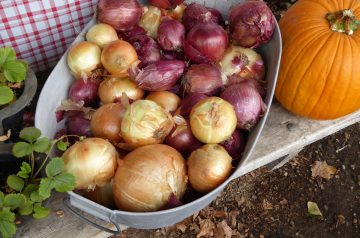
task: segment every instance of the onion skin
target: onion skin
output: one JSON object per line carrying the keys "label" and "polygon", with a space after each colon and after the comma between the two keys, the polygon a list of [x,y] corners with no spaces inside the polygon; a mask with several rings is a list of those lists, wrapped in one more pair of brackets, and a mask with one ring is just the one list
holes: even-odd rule
{"label": "onion skin", "polygon": [[162,17],[162,14],[160,9],[154,6],[145,6],[143,7],[144,13],[140,19],[139,26],[141,27],[146,31],[147,35],[154,39],[157,37],[158,29],[160,25]]}
{"label": "onion skin", "polygon": [[64,161],[64,170],[74,175],[76,180],[76,189],[93,189],[97,186],[101,187],[110,182],[114,175],[117,167],[117,162],[118,154],[114,146],[106,140],[99,138],[94,137],[90,138],[87,138],[82,141],[77,142],[66,150],[62,157]]}
{"label": "onion skin", "polygon": [[120,102],[123,94],[124,93],[126,94],[128,98],[134,101],[143,98],[144,94],[143,90],[137,87],[136,83],[131,80],[128,78],[118,78],[113,77],[105,79],[103,82],[102,81],[99,87],[98,92],[100,99],[103,104],[116,102]]}
{"label": "onion skin", "polygon": [[138,57],[141,62],[139,65],[140,69],[152,63],[155,63],[161,59],[160,47],[156,41],[147,35],[141,34],[137,34],[129,39],[129,41],[135,49],[138,55]]}
{"label": "onion skin", "polygon": [[229,19],[230,31],[232,38],[236,41],[238,45],[248,48],[256,48],[268,42],[271,38],[274,31],[275,25],[275,21],[271,9],[267,6],[265,2],[259,1],[247,1],[238,4],[231,7],[229,15]]}
{"label": "onion skin", "polygon": [[67,63],[71,71],[76,78],[86,77],[101,64],[100,58],[101,54],[101,49],[96,44],[86,41],[85,41],[72,45],[67,55]]}
{"label": "onion skin", "polygon": [[182,21],[183,16],[184,12],[187,7],[183,2],[182,4],[180,4],[173,9],[161,9],[163,17],[164,16],[166,16],[178,21]]}
{"label": "onion skin", "polygon": [[218,93],[223,85],[223,81],[224,76],[217,66],[208,64],[193,64],[188,70],[185,75],[183,80],[185,91],[188,93],[198,93],[205,94],[210,96]]}
{"label": "onion skin", "polygon": [[132,28],[137,24],[140,19],[142,15],[142,9],[140,5],[137,0],[100,0],[98,4],[97,15],[97,19],[101,22],[106,23],[110,25],[119,31],[123,31],[128,30]]}
{"label": "onion skin", "polygon": [[153,144],[158,144],[163,142],[172,129],[174,125],[172,118],[170,113],[166,112],[163,108],[156,103],[152,101],[148,100],[137,100],[130,105],[127,109],[124,115],[121,125],[121,133],[125,142],[130,146],[134,148],[141,146]]}
{"label": "onion skin", "polygon": [[94,136],[97,137],[109,140],[110,142],[117,143],[122,140],[121,131],[121,123],[123,116],[125,112],[125,108],[119,103],[108,103],[110,104],[105,104],[99,108],[94,113],[91,118],[91,131]]}
{"label": "onion skin", "polygon": [[165,9],[172,9],[176,8],[176,6],[181,4],[185,1],[183,0],[149,0],[150,4],[157,7]]}
{"label": "onion skin", "polygon": [[98,94],[98,89],[101,81],[97,79],[94,79],[90,77],[86,78],[80,78],[75,80],[70,86],[68,95],[69,99],[73,101],[78,103],[83,102],[85,107],[91,106],[95,106],[98,102],[99,99]]}
{"label": "onion skin", "polygon": [[139,88],[150,91],[164,91],[169,89],[176,84],[176,83],[180,78],[182,76],[185,69],[185,65],[184,61],[176,60],[161,60],[156,63],[147,66],[139,72],[135,78],[135,82],[137,83]]}
{"label": "onion skin", "polygon": [[180,115],[182,115],[184,117],[189,117],[192,109],[195,104],[201,100],[208,97],[207,95],[199,93],[189,93],[183,100],[180,109]]}
{"label": "onion skin", "polygon": [[207,144],[198,149],[191,153],[191,154],[187,161],[189,181],[190,185],[198,192],[202,193],[206,193],[211,191],[217,187],[222,183],[230,176],[232,165],[232,158],[226,151],[223,147],[217,144]]}
{"label": "onion skin", "polygon": [[99,187],[98,186],[93,190],[89,190],[81,191],[81,195],[88,199],[106,207],[111,209],[114,208],[115,208],[115,202],[113,196],[112,187],[113,185],[112,180],[111,182],[104,185],[105,186]]}
{"label": "onion skin", "polygon": [[190,31],[196,24],[203,23],[212,23],[221,24],[223,23],[223,19],[221,13],[217,10],[213,8],[209,8],[197,3],[190,3],[186,8],[183,16],[182,21],[187,31]]}
{"label": "onion skin", "polygon": [[67,125],[67,132],[74,135],[90,137],[92,135],[90,127],[90,120],[86,117],[85,113],[78,111],[69,111],[64,114],[67,118],[66,127]]}
{"label": "onion skin", "polygon": [[[234,78],[237,82],[244,80],[256,80],[260,81],[264,79],[265,73],[265,65],[261,55],[252,49],[240,47],[241,46],[230,46],[226,51],[224,56],[219,63],[221,70],[226,76]],[[237,83],[229,79],[227,85],[229,85]]]}
{"label": "onion skin", "polygon": [[233,159],[233,160],[237,159],[241,156],[246,144],[245,138],[243,134],[239,130],[235,130],[231,137],[229,138],[225,141],[220,144],[221,145],[222,145]]}
{"label": "onion skin", "polygon": [[190,115],[190,122],[191,130],[196,138],[200,141],[204,143],[220,143],[226,140],[232,135],[236,128],[236,115],[233,106],[228,102],[218,97],[211,97],[200,100],[193,108]]}
{"label": "onion skin", "polygon": [[202,143],[196,139],[192,132],[190,128],[189,123],[182,118],[184,122],[183,124],[177,124],[175,129],[166,137],[165,143],[170,146],[174,148],[178,151],[184,156],[187,157],[193,151],[201,147]]}
{"label": "onion skin", "polygon": [[158,29],[157,40],[157,41],[162,48],[166,51],[176,51],[181,52],[183,49],[183,43],[185,39],[185,28],[182,23],[179,22],[179,21],[164,17]]}
{"label": "onion skin", "polygon": [[175,112],[180,105],[181,103],[181,99],[175,94],[171,92],[167,91],[161,91],[157,92],[152,92],[145,98],[148,100],[154,101],[168,112],[171,113]]}
{"label": "onion skin", "polygon": [[224,29],[220,25],[213,23],[199,23],[192,28],[188,34],[185,42],[184,43],[184,50],[187,57],[191,62],[196,63],[213,63],[220,60],[223,56],[228,44],[228,38],[226,33]]}
{"label": "onion skin", "polygon": [[94,43],[100,47],[100,48],[104,48],[104,46],[114,41],[119,39],[116,30],[111,26],[107,24],[103,23],[98,23],[90,28],[88,32],[86,34],[86,40],[90,42]]}
{"label": "onion skin", "polygon": [[187,184],[186,163],[181,154],[174,149],[166,145],[158,144],[140,147],[126,155],[124,159],[119,161],[119,165],[114,178],[113,191],[116,206],[121,210],[136,212],[147,212],[160,210],[168,205],[168,200],[172,194],[180,201],[186,189]]}
{"label": "onion skin", "polygon": [[265,111],[266,110],[266,106],[262,99],[261,95],[259,93],[255,88],[247,84],[241,83],[232,85],[225,89],[221,96],[224,99],[233,105],[235,109],[237,120],[237,128],[247,130],[251,130],[258,122],[260,118]]}
{"label": "onion skin", "polygon": [[138,61],[138,57],[136,51],[133,46],[129,43],[125,41],[121,40],[117,40],[110,43],[103,48],[101,55],[101,62],[106,70],[113,76],[122,77],[128,76],[127,70],[135,63]]}
{"label": "onion skin", "polygon": [[266,97],[267,91],[267,81],[253,80],[244,80],[235,76],[231,76],[228,81],[228,85],[239,84],[246,84],[250,86],[255,88],[259,93],[263,99]]}

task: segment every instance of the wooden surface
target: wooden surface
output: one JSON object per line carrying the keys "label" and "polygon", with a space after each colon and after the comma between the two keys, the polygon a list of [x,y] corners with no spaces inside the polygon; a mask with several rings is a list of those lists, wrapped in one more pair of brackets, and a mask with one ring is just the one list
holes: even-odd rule
{"label": "wooden surface", "polygon": [[[294,152],[313,142],[323,138],[359,121],[360,121],[360,111],[340,119],[329,121],[315,121],[297,117],[285,111],[277,102],[273,102],[269,116],[257,145],[253,153],[251,160],[240,169],[239,176],[244,174]],[[19,237],[40,238],[59,238],[74,237],[78,238],[87,237],[97,238],[110,237],[109,233],[102,232],[95,228],[84,223],[73,216],[64,209],[62,202],[63,194],[57,194],[52,197],[49,205],[52,210],[50,217],[43,220],[33,220],[24,226],[21,232],[18,233]],[[96,219],[99,224],[106,225],[111,229],[111,225]],[[56,214],[57,210],[64,211],[64,215],[61,217]]]}

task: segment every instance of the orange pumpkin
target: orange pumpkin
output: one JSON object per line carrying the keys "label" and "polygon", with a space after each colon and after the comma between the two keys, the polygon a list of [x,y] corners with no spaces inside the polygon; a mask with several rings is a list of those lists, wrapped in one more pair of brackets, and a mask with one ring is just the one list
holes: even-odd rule
{"label": "orange pumpkin", "polygon": [[283,50],[281,63],[275,95],[279,102],[288,110],[298,115],[315,119],[334,119],[348,114],[360,108],[360,29],[357,29],[360,16],[360,0],[300,0],[290,8],[279,22],[283,41]]}

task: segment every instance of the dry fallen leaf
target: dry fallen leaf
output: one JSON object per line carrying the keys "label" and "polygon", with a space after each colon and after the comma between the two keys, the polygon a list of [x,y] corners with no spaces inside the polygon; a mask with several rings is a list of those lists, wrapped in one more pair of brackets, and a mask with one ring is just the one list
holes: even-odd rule
{"label": "dry fallen leaf", "polygon": [[272,204],[268,201],[269,200],[264,199],[262,204],[263,208],[263,209],[268,210],[274,209],[273,208]]}
{"label": "dry fallen leaf", "polygon": [[203,236],[213,236],[215,227],[214,223],[209,219],[205,219],[200,222],[200,231],[196,236],[196,238],[199,238]]}
{"label": "dry fallen leaf", "polygon": [[0,138],[0,142],[3,142],[9,139],[11,135],[11,130],[8,130],[6,135],[1,135]]}
{"label": "dry fallen leaf", "polygon": [[186,230],[187,226],[185,224],[181,223],[180,224],[176,224],[176,228],[182,232],[183,234]]}
{"label": "dry fallen leaf", "polygon": [[239,206],[243,205],[246,201],[246,198],[243,196],[239,197],[236,197],[237,205]]}
{"label": "dry fallen leaf", "polygon": [[338,170],[334,167],[327,164],[326,161],[320,162],[322,161],[315,161],[315,163],[313,164],[311,169],[312,173],[312,177],[320,177],[324,178],[328,180],[331,179],[332,175],[336,173],[337,171]]}
{"label": "dry fallen leaf", "polygon": [[323,215],[320,210],[318,206],[315,202],[308,201],[307,205],[308,209],[308,213],[310,216],[317,217],[323,217]]}
{"label": "dry fallen leaf", "polygon": [[231,238],[233,231],[228,225],[226,221],[224,219],[223,221],[217,224],[217,227],[221,235],[219,235],[225,238]]}
{"label": "dry fallen leaf", "polygon": [[232,211],[228,213],[228,218],[231,222],[231,225],[232,227],[236,227],[237,223],[237,216],[241,213],[238,211]]}

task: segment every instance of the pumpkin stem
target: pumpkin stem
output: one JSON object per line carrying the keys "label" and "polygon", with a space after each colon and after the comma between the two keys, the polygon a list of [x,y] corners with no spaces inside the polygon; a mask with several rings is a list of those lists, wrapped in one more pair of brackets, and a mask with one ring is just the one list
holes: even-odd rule
{"label": "pumpkin stem", "polygon": [[326,15],[327,20],[329,21],[330,25],[332,31],[342,33],[346,33],[347,35],[351,35],[357,30],[360,23],[359,21],[354,14],[352,9],[347,9],[333,13],[330,13]]}

